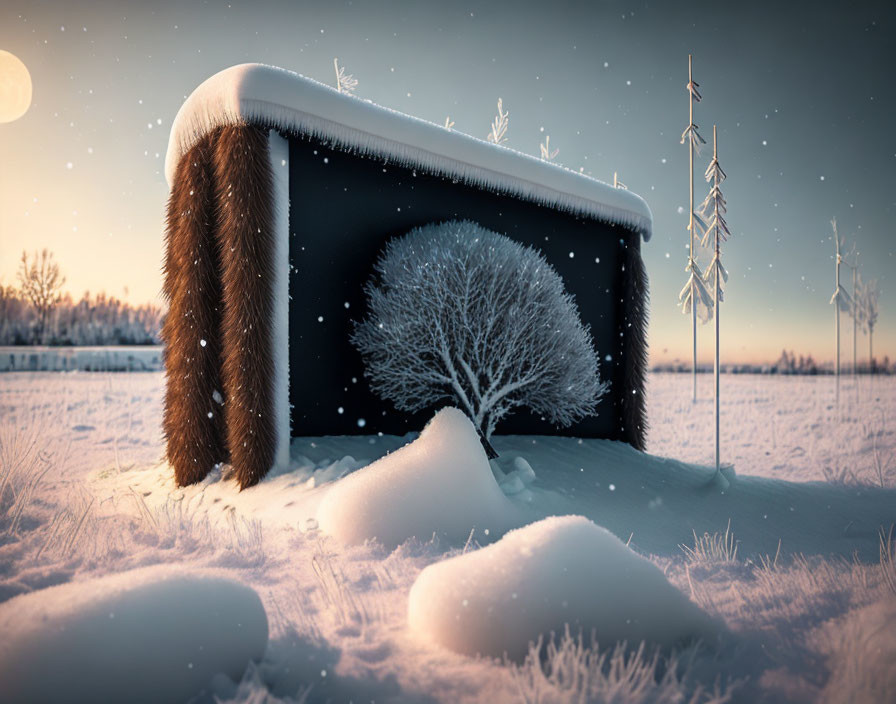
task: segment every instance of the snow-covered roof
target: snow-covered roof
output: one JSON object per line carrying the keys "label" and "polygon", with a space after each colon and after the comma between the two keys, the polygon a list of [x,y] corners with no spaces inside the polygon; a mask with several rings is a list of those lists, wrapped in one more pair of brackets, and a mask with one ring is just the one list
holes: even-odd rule
{"label": "snow-covered roof", "polygon": [[221,71],[203,82],[182,105],[172,126],[165,165],[166,179],[171,186],[179,159],[206,134],[220,126],[248,123],[276,128],[283,132],[306,134],[364,154],[373,155],[414,168],[455,178],[487,189],[509,193],[528,200],[632,228],[649,240],[653,216],[645,201],[633,193],[541,159],[404,114],[345,93],[290,71],[260,64],[241,64]]}

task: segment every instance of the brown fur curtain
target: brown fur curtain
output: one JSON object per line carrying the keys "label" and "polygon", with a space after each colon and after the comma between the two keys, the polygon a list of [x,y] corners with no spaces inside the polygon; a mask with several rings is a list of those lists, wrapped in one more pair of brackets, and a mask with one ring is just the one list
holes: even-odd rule
{"label": "brown fur curtain", "polygon": [[231,462],[242,489],[257,483],[273,465],[275,436],[272,382],[273,186],[268,157],[268,131],[246,125],[221,128],[202,139],[179,163],[168,204],[164,290],[170,306],[163,327],[167,383],[163,424],[169,461],[173,465],[177,484],[182,486],[202,481],[217,463]]}
{"label": "brown fur curtain", "polygon": [[646,374],[648,358],[647,336],[649,293],[646,269],[640,254],[640,235],[632,235],[624,250],[623,293],[621,307],[621,331],[623,335],[622,349],[625,379],[625,388],[622,395],[622,419],[624,424],[623,439],[638,450],[646,450],[647,421],[646,414]]}
{"label": "brown fur curtain", "polygon": [[227,440],[231,461],[242,489],[255,484],[271,469],[276,454],[272,381],[274,377],[272,339],[274,257],[273,178],[269,162],[268,130],[249,126],[233,126],[220,129],[216,139],[213,163],[218,221],[218,246],[220,255],[223,306],[221,328],[223,358],[222,374],[227,415]]}
{"label": "brown fur curtain", "polygon": [[163,424],[169,462],[173,465],[177,484],[182,486],[202,481],[216,464],[227,460],[223,406],[215,398],[215,392],[222,394],[220,328],[221,273],[216,238],[217,220],[211,158],[215,135],[204,138],[181,159],[168,203],[164,276],[164,292],[170,306],[161,331],[165,346],[165,365],[167,380]]}

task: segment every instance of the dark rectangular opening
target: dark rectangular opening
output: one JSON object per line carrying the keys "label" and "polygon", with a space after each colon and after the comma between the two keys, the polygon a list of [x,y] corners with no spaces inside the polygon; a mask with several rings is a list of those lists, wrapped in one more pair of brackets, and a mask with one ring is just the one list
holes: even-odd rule
{"label": "dark rectangular opening", "polygon": [[523,408],[501,422],[497,434],[559,434],[583,437],[623,438],[619,395],[625,392],[624,365],[620,364],[623,257],[625,247],[640,247],[640,236],[621,226],[616,226],[398,165],[329,147],[315,140],[290,137],[290,289],[289,320],[290,404],[293,436],[385,433],[401,435],[421,429],[433,411],[409,414],[378,398],[368,387],[360,355],[348,341],[353,322],[365,316],[364,285],[372,275],[374,262],[387,241],[420,225],[453,219],[468,219],[540,250],[563,278],[567,289],[575,298],[584,323],[589,326],[601,361],[601,377],[611,382],[610,390],[597,407],[598,413],[567,428],[557,428]]}

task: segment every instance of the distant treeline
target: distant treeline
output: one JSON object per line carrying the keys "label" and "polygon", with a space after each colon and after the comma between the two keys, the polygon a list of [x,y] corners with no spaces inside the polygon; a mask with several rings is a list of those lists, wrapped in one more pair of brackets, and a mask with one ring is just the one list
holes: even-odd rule
{"label": "distant treeline", "polygon": [[[817,375],[830,375],[834,373],[834,362],[817,363],[811,355],[797,355],[792,351],[783,350],[778,360],[774,363],[754,364],[723,364],[720,370],[726,373],[743,374]],[[891,362],[887,355],[882,359],[865,360],[858,362],[856,371],[861,374],[881,374],[885,375],[896,374],[896,362]],[[691,363],[676,362],[653,365],[653,371],[662,372],[692,372]],[[848,374],[852,372],[852,360],[841,362],[841,374]],[[712,372],[712,365],[702,365],[697,367],[699,373]]]}
{"label": "distant treeline", "polygon": [[33,305],[14,287],[0,285],[0,345],[28,345],[35,344],[89,346],[110,345],[141,345],[158,344],[163,312],[158,306],[147,304],[135,306],[104,293],[93,295],[86,293],[76,302],[69,293],[62,295],[49,313],[45,332],[41,330],[40,318]]}

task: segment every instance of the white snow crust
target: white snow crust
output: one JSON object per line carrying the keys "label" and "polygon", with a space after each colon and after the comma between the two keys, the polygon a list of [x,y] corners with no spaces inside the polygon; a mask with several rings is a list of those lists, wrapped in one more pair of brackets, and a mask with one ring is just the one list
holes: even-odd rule
{"label": "white snow crust", "polygon": [[419,575],[409,594],[408,619],[411,630],[423,637],[462,654],[522,658],[539,635],[562,634],[567,623],[573,633],[581,631],[587,639],[593,629],[598,643],[611,644],[620,641],[671,646],[689,637],[713,638],[717,631],[710,618],[669,583],[656,565],[635,553],[610,532],[581,516],[550,517],[508,533],[495,544],[427,566]]}
{"label": "white snow crust", "polygon": [[632,228],[648,240],[651,234],[652,214],[644,199],[625,189],[620,189],[564,167],[363,100],[293,72],[263,64],[247,63],[228,68],[207,79],[193,92],[180,109],[172,125],[165,165],[166,180],[171,186],[180,158],[205,135],[220,126],[250,123],[286,132],[313,136],[349,150],[440,175],[563,210]]}
{"label": "white snow crust", "polygon": [[184,702],[199,692],[214,674],[223,673],[239,682],[250,661],[262,659],[268,639],[268,622],[260,598],[252,588],[213,573],[191,572],[162,566],[139,569],[105,577],[55,586],[10,599],[0,606],[0,701],[5,702],[169,702]]}
{"label": "white snow crust", "polygon": [[463,412],[455,408],[445,408],[438,412],[415,441],[336,482],[321,500],[318,510],[318,524],[321,529],[348,544],[357,544],[374,538],[388,548],[393,548],[411,538],[428,541],[433,535],[455,543],[464,541],[474,528],[479,536],[498,535],[519,522],[517,510],[501,490],[494,477],[474,426]]}

